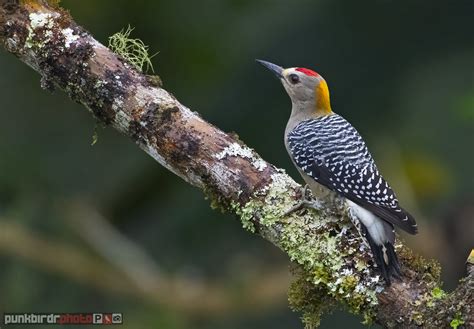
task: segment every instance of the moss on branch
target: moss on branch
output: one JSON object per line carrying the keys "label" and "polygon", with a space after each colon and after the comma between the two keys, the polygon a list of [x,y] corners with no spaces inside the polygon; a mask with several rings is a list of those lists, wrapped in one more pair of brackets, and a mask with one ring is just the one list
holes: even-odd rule
{"label": "moss on branch", "polygon": [[[290,303],[294,309],[303,312],[303,320],[310,327],[318,323],[321,314],[336,303],[327,303],[328,297],[346,307],[350,312],[363,315],[368,323],[373,319],[378,302],[376,294],[383,290],[383,282],[379,275],[373,273],[370,259],[364,251],[365,247],[346,216],[340,219],[335,205],[327,204],[327,209],[320,211],[308,210],[302,215],[292,214],[285,216],[286,211],[295,205],[296,193],[301,187],[284,173],[279,173],[272,176],[272,182],[257,192],[251,200],[243,205],[234,202],[233,209],[240,217],[243,227],[252,232],[257,232],[273,242],[288,254],[291,260],[298,264],[301,268],[289,294]],[[318,293],[314,298],[307,298],[308,291]]]}

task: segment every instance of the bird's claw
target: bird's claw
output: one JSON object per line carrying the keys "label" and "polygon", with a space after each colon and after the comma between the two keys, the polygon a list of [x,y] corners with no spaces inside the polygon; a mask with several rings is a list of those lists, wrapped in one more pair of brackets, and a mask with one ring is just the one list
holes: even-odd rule
{"label": "bird's claw", "polygon": [[322,209],[321,208],[321,203],[315,200],[312,196],[311,191],[308,185],[305,185],[301,190],[301,197],[298,203],[294,206],[285,212],[284,215],[286,216],[302,208],[310,208],[318,210]]}

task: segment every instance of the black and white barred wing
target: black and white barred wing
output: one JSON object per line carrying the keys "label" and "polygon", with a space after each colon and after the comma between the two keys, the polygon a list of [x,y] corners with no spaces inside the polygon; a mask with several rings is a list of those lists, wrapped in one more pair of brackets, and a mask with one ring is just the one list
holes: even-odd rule
{"label": "black and white barred wing", "polygon": [[365,208],[386,221],[398,226],[409,233],[415,234],[417,230],[415,221],[411,215],[398,205],[398,201],[394,192],[380,174],[364,142],[358,132],[343,118],[338,115],[332,115],[304,121],[295,127],[287,136],[288,142],[293,159],[300,169],[321,184]]}

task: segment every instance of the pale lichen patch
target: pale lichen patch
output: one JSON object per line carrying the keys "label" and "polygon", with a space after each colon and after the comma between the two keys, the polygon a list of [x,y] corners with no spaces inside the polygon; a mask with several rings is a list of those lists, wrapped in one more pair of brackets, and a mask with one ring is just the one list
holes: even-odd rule
{"label": "pale lichen patch", "polygon": [[242,148],[241,144],[236,143],[232,143],[219,153],[215,155],[215,158],[221,160],[227,157],[228,156],[240,156],[246,158],[250,158],[252,157],[252,153],[250,149],[246,148]]}
{"label": "pale lichen patch", "polygon": [[254,159],[256,160],[252,161],[252,165],[259,171],[261,172],[262,171],[267,167],[267,163],[262,159],[260,158],[258,159]]}
{"label": "pale lichen patch", "polygon": [[112,104],[112,110],[117,111],[122,108],[124,103],[122,98],[118,97],[120,98],[115,99],[113,103]]}
{"label": "pale lichen patch", "polygon": [[[174,102],[170,94],[164,90],[159,88],[140,85],[134,90],[134,99],[138,107],[145,108],[152,104],[164,104],[162,105],[169,104],[174,103]],[[183,115],[186,111],[181,111]]]}
{"label": "pale lichen patch", "polygon": [[[60,15],[57,13],[34,12],[29,14],[30,23],[28,27],[28,35],[25,43],[25,47],[30,49],[34,47],[43,48],[44,44],[48,43],[51,39],[53,35],[51,31],[54,25],[54,19]],[[45,30],[43,40],[41,44],[35,44],[34,39],[36,31],[40,29]]]}
{"label": "pale lichen patch", "polygon": [[51,28],[53,24],[52,20],[53,16],[51,13],[38,12],[34,12],[29,15],[30,23],[31,28],[34,30],[38,28],[42,28],[44,27]]}
{"label": "pale lichen patch", "polygon": [[65,39],[65,47],[68,48],[69,48],[72,43],[76,41],[80,38],[79,36],[74,34],[74,31],[70,28],[66,28],[62,30],[62,33]]}
{"label": "pale lichen patch", "polygon": [[267,167],[267,163],[264,160],[257,156],[253,150],[236,142],[234,142],[228,146],[223,150],[214,156],[216,159],[221,160],[229,156],[245,158],[250,160],[254,168],[261,172]]}

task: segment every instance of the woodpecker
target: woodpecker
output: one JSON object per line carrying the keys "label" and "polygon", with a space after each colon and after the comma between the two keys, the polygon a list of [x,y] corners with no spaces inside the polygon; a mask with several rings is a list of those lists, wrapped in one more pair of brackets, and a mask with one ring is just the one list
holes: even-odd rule
{"label": "woodpecker", "polygon": [[391,285],[391,277],[401,277],[398,259],[394,249],[395,236],[394,225],[411,234],[417,234],[417,226],[413,216],[401,207],[393,190],[380,173],[363,139],[354,127],[342,117],[331,110],[329,91],[326,81],[315,71],[306,68],[296,67],[287,69],[263,60],[256,60],[261,64],[274,73],[281,82],[291,99],[292,105],[291,114],[285,130],[284,140],[286,148],[294,164],[313,193],[317,196],[328,193],[328,189],[344,197],[352,215],[352,221],[369,245],[376,264],[387,284]]}

